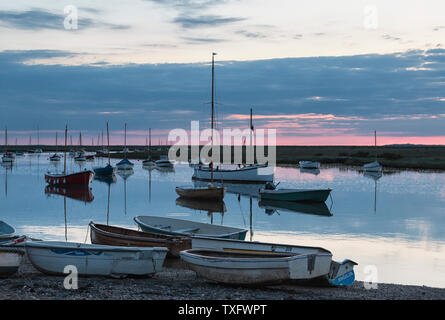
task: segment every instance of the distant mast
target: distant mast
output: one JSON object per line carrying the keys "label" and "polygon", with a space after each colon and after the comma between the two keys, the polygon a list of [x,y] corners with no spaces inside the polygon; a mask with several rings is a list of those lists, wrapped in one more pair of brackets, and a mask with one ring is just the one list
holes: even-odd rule
{"label": "distant mast", "polygon": [[65,141],[64,156],[64,169],[63,174],[66,175],[66,157],[67,141],[67,126],[66,124],[65,131]]}
{"label": "distant mast", "polygon": [[212,52],[212,80],[211,99],[211,149],[212,153],[211,162],[211,182],[213,182],[213,154],[214,156],[213,149],[213,140],[214,120],[214,57],[217,53]]}
{"label": "distant mast", "polygon": [[108,153],[108,163],[110,166],[110,150],[109,135],[109,125],[107,120],[107,126],[106,124],[107,130],[107,137]]}

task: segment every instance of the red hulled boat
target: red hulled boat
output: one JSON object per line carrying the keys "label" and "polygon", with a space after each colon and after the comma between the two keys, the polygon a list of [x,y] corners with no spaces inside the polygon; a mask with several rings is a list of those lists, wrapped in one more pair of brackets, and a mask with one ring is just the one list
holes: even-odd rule
{"label": "red hulled boat", "polygon": [[84,170],[86,171],[69,174],[53,174],[49,173],[45,174],[45,180],[47,184],[52,185],[89,185],[93,178],[94,174],[91,170]]}
{"label": "red hulled boat", "polygon": [[91,188],[83,186],[78,186],[80,187],[65,185],[61,186],[53,185],[48,185],[45,189],[45,194],[54,194],[63,196],[68,197],[72,199],[79,200],[85,202],[91,202],[95,199],[92,193]]}
{"label": "red hulled boat", "polygon": [[64,164],[64,168],[63,173],[49,173],[45,174],[45,180],[47,184],[52,185],[56,185],[60,186],[64,185],[75,186],[88,186],[92,180],[94,175],[94,171],[87,170],[79,172],[67,174],[66,171],[66,155],[67,133],[67,125],[65,131],[65,149]]}

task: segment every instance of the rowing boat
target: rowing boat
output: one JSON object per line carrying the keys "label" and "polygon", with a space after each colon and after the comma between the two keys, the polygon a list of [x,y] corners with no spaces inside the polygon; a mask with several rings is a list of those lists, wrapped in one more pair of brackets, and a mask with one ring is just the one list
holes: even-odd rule
{"label": "rowing boat", "polygon": [[146,248],[113,246],[88,244],[69,242],[45,241],[33,241],[25,242],[24,246],[28,257],[33,266],[38,270],[46,274],[55,275],[63,275],[67,273],[66,266],[74,266],[79,276],[102,276],[121,277],[129,275],[133,275],[144,276],[151,275],[162,270],[162,266],[168,250],[167,248],[159,247]]}
{"label": "rowing boat", "polygon": [[165,247],[169,249],[168,254],[179,258],[179,251],[191,248],[191,239],[184,237],[173,237],[154,234],[150,234],[143,232],[120,227],[115,226],[111,226],[90,222],[91,238],[91,243],[96,244],[117,246],[136,247]]}
{"label": "rowing boat", "polygon": [[12,275],[16,273],[19,267],[21,262],[24,255],[24,251],[22,249],[11,247],[0,246],[0,277],[7,277]]}
{"label": "rowing boat", "polygon": [[134,220],[144,232],[154,233],[167,235],[186,236],[198,236],[205,237],[226,238],[244,240],[248,230],[232,227],[203,223],[186,220],[163,217],[155,216],[138,216],[134,218]]}
{"label": "rowing boat", "polygon": [[332,190],[330,189],[278,189],[270,190],[264,188],[260,190],[260,196],[261,200],[269,200],[292,201],[302,201],[325,202],[329,195]]}

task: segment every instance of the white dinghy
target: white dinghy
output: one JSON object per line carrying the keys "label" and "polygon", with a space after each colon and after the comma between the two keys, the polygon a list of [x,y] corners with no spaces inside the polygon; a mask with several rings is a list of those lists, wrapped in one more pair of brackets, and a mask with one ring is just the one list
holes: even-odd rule
{"label": "white dinghy", "polygon": [[140,247],[128,247],[86,244],[69,242],[45,241],[37,241],[33,242],[26,242],[25,247],[27,255],[33,266],[38,270],[46,274],[63,275],[65,267],[69,265],[75,266],[79,275],[84,276],[105,276],[120,277],[130,275],[136,275],[140,276],[151,275],[162,270],[163,263],[165,259],[168,249],[161,247],[144,248]]}
{"label": "white dinghy", "polygon": [[[332,253],[325,248],[250,241],[246,241],[200,237],[192,237],[192,249],[197,251],[201,251],[252,254],[251,258],[256,259],[254,264],[244,260],[241,267],[227,262],[242,257],[230,256],[207,259],[214,253],[207,253],[198,257],[195,251],[187,255],[186,251],[181,252],[181,258],[190,264],[191,268],[205,278],[221,282],[246,284],[248,283],[277,282],[285,280],[304,280],[314,281],[333,286],[344,286],[351,285],[355,280],[354,266],[358,264],[346,258],[343,262],[332,261]],[[271,265],[281,266],[276,270],[280,276],[268,274],[272,271]],[[229,274],[239,274],[238,278],[232,280],[224,278]],[[282,259],[270,260],[264,259],[274,255]],[[215,268],[220,268],[221,275],[214,275]],[[296,255],[299,259],[292,259],[285,255]],[[255,257],[255,253],[261,255]],[[248,259],[247,256],[241,259]],[[242,277],[241,273],[246,273]],[[288,273],[285,273],[286,268]]]}

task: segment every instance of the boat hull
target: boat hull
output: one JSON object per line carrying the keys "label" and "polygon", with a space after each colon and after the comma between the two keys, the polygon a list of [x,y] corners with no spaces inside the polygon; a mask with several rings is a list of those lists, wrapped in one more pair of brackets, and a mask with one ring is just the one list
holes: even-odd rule
{"label": "boat hull", "polygon": [[176,187],[175,189],[177,194],[181,197],[193,199],[212,200],[222,200],[224,197],[226,190],[225,188],[207,187],[209,188],[188,188]]}
{"label": "boat hull", "polygon": [[48,185],[89,185],[91,182],[93,178],[94,174],[92,171],[86,171],[86,170],[81,172],[70,174],[62,175],[64,174],[45,174],[45,180]]}
{"label": "boat hull", "polygon": [[18,248],[10,247],[0,247],[0,277],[7,277],[12,275],[16,273],[19,267],[21,262],[24,255],[24,251]]}
{"label": "boat hull", "polygon": [[6,239],[10,238],[14,236],[15,230],[13,227],[6,223],[0,220],[0,239]]}
{"label": "boat hull", "polygon": [[139,216],[134,218],[134,220],[139,227],[145,232],[167,235],[180,236],[197,236],[232,239],[240,240],[244,240],[247,232],[247,230],[243,229],[196,222],[178,219],[150,216]]}
{"label": "boat hull", "polygon": [[175,257],[179,257],[179,252],[191,248],[191,238],[165,236],[154,234],[148,234],[144,232],[118,227],[95,224],[90,222],[91,238],[91,243],[96,244],[116,246],[135,247],[164,247],[168,248],[168,255]]}
{"label": "boat hull", "polygon": [[364,165],[363,168],[365,171],[374,172],[380,172],[382,171],[382,167],[379,162],[375,161],[371,163],[369,163]]}
{"label": "boat hull", "polygon": [[260,192],[260,196],[261,200],[267,200],[290,201],[304,201],[321,202],[325,202],[329,195],[332,190],[331,189],[311,190],[304,190],[306,189],[296,190],[291,189],[287,190],[286,189],[274,190],[268,190],[262,189]]}
{"label": "boat hull", "polygon": [[300,168],[313,169],[318,169],[320,168],[320,164],[319,162],[305,161],[299,161],[299,164]]}
{"label": "boat hull", "polygon": [[109,165],[108,165],[104,167],[99,167],[93,168],[94,173],[97,175],[104,176],[110,176],[114,174],[115,168]]}
{"label": "boat hull", "polygon": [[231,284],[241,284],[245,285],[256,284],[278,283],[283,281],[292,280],[312,279],[320,277],[329,273],[331,260],[331,255],[319,255],[311,254],[307,255],[259,253],[249,253],[212,251],[191,249],[181,252],[181,259],[185,261],[198,275],[210,280],[222,283]]}
{"label": "boat hull", "polygon": [[[213,172],[213,180],[216,181],[246,183],[273,182],[274,172],[274,168],[269,166],[263,165],[255,165],[242,168],[230,170],[214,169]],[[198,180],[211,181],[212,179],[212,173],[210,167],[196,166],[195,165],[193,174],[192,179]]]}
{"label": "boat hull", "polygon": [[113,246],[93,245],[77,243],[70,243],[50,241],[38,241],[34,242],[26,242],[25,247],[28,258],[34,267],[38,270],[46,274],[55,275],[66,275],[65,266],[75,266],[79,276],[105,276],[120,277],[130,275],[144,276],[151,275],[162,270],[162,266],[168,249],[159,247],[147,248],[134,247],[128,248]]}

